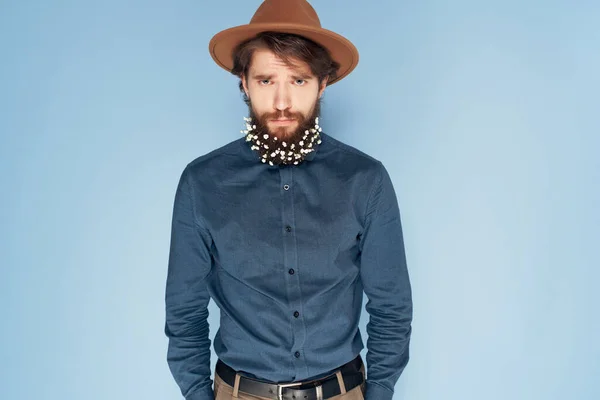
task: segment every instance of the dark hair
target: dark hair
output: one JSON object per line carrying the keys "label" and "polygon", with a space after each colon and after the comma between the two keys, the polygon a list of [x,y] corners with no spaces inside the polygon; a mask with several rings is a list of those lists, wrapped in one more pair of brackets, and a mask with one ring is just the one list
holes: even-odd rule
{"label": "dark hair", "polygon": [[247,104],[250,102],[243,89],[243,85],[241,80],[242,76],[248,78],[248,72],[254,51],[258,49],[266,49],[271,51],[289,65],[293,65],[294,61],[299,60],[307,63],[311,71],[318,79],[319,85],[327,78],[329,82],[335,79],[340,65],[332,59],[330,54],[325,48],[311,40],[299,35],[275,32],[262,32],[256,36],[239,44],[233,51],[233,66],[231,73],[240,78],[239,87]]}

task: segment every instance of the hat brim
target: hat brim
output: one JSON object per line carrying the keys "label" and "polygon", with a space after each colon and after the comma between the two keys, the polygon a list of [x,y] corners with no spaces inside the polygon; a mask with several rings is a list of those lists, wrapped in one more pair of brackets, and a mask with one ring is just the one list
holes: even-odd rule
{"label": "hat brim", "polygon": [[232,53],[236,46],[242,42],[252,38],[261,32],[268,31],[296,34],[307,38],[323,46],[329,51],[331,56],[340,66],[337,72],[337,77],[327,83],[328,86],[339,81],[352,72],[357,65],[359,60],[359,54],[355,46],[348,40],[342,36],[334,32],[321,28],[308,27],[304,25],[284,23],[261,23],[259,24],[250,24],[233,27],[222,31],[216,34],[209,43],[209,51],[214,61],[221,67],[230,72],[233,67],[233,62]]}

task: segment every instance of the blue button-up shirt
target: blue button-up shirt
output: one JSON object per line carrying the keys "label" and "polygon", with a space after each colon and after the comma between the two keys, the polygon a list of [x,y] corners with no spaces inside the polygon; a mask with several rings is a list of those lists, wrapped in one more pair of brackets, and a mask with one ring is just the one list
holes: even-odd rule
{"label": "blue button-up shirt", "polygon": [[174,377],[186,400],[209,400],[213,398],[210,364],[210,345],[207,306],[211,297],[220,309],[220,325],[214,340],[214,351],[223,362],[247,375],[274,382],[292,382],[323,376],[357,356],[364,347],[358,326],[364,292],[368,298],[366,309],[369,314],[367,350],[367,400],[392,399],[394,386],[408,361],[412,316],[412,299],[404,248],[399,208],[390,176],[380,161],[322,132],[322,142],[301,164],[279,166],[262,163],[244,136],[190,162],[183,171],[175,194],[166,293],[166,316],[165,333],[169,339],[167,361]]}

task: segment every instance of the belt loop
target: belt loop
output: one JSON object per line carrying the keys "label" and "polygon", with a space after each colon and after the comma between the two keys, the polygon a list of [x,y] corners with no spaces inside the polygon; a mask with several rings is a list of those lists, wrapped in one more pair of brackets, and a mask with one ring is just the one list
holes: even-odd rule
{"label": "belt loop", "polygon": [[321,385],[317,385],[319,386],[316,386],[316,400],[324,400],[323,397],[323,390]]}
{"label": "belt loop", "polygon": [[340,391],[342,395],[346,393],[345,383],[344,383],[342,375],[340,370],[339,369],[336,373],[337,378],[340,389]]}
{"label": "belt loop", "polygon": [[232,396],[235,398],[238,398],[239,387],[240,381],[240,374],[238,373],[236,373]]}

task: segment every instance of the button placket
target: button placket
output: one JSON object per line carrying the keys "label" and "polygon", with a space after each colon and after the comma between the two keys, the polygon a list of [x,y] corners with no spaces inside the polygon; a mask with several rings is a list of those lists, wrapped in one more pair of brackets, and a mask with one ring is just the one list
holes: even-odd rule
{"label": "button placket", "polygon": [[281,221],[283,229],[283,262],[285,266],[284,272],[286,289],[288,298],[289,316],[292,326],[292,339],[289,350],[293,356],[295,369],[296,374],[307,374],[307,367],[304,359],[302,356],[302,344],[306,339],[306,328],[304,324],[304,319],[301,314],[303,310],[302,295],[300,288],[300,276],[299,265],[297,265],[298,255],[296,238],[294,234],[297,229],[294,210],[295,206],[294,199],[294,192],[290,188],[295,184],[294,177],[297,171],[293,168],[282,168],[279,170],[280,176],[280,196],[282,203],[282,217]]}

